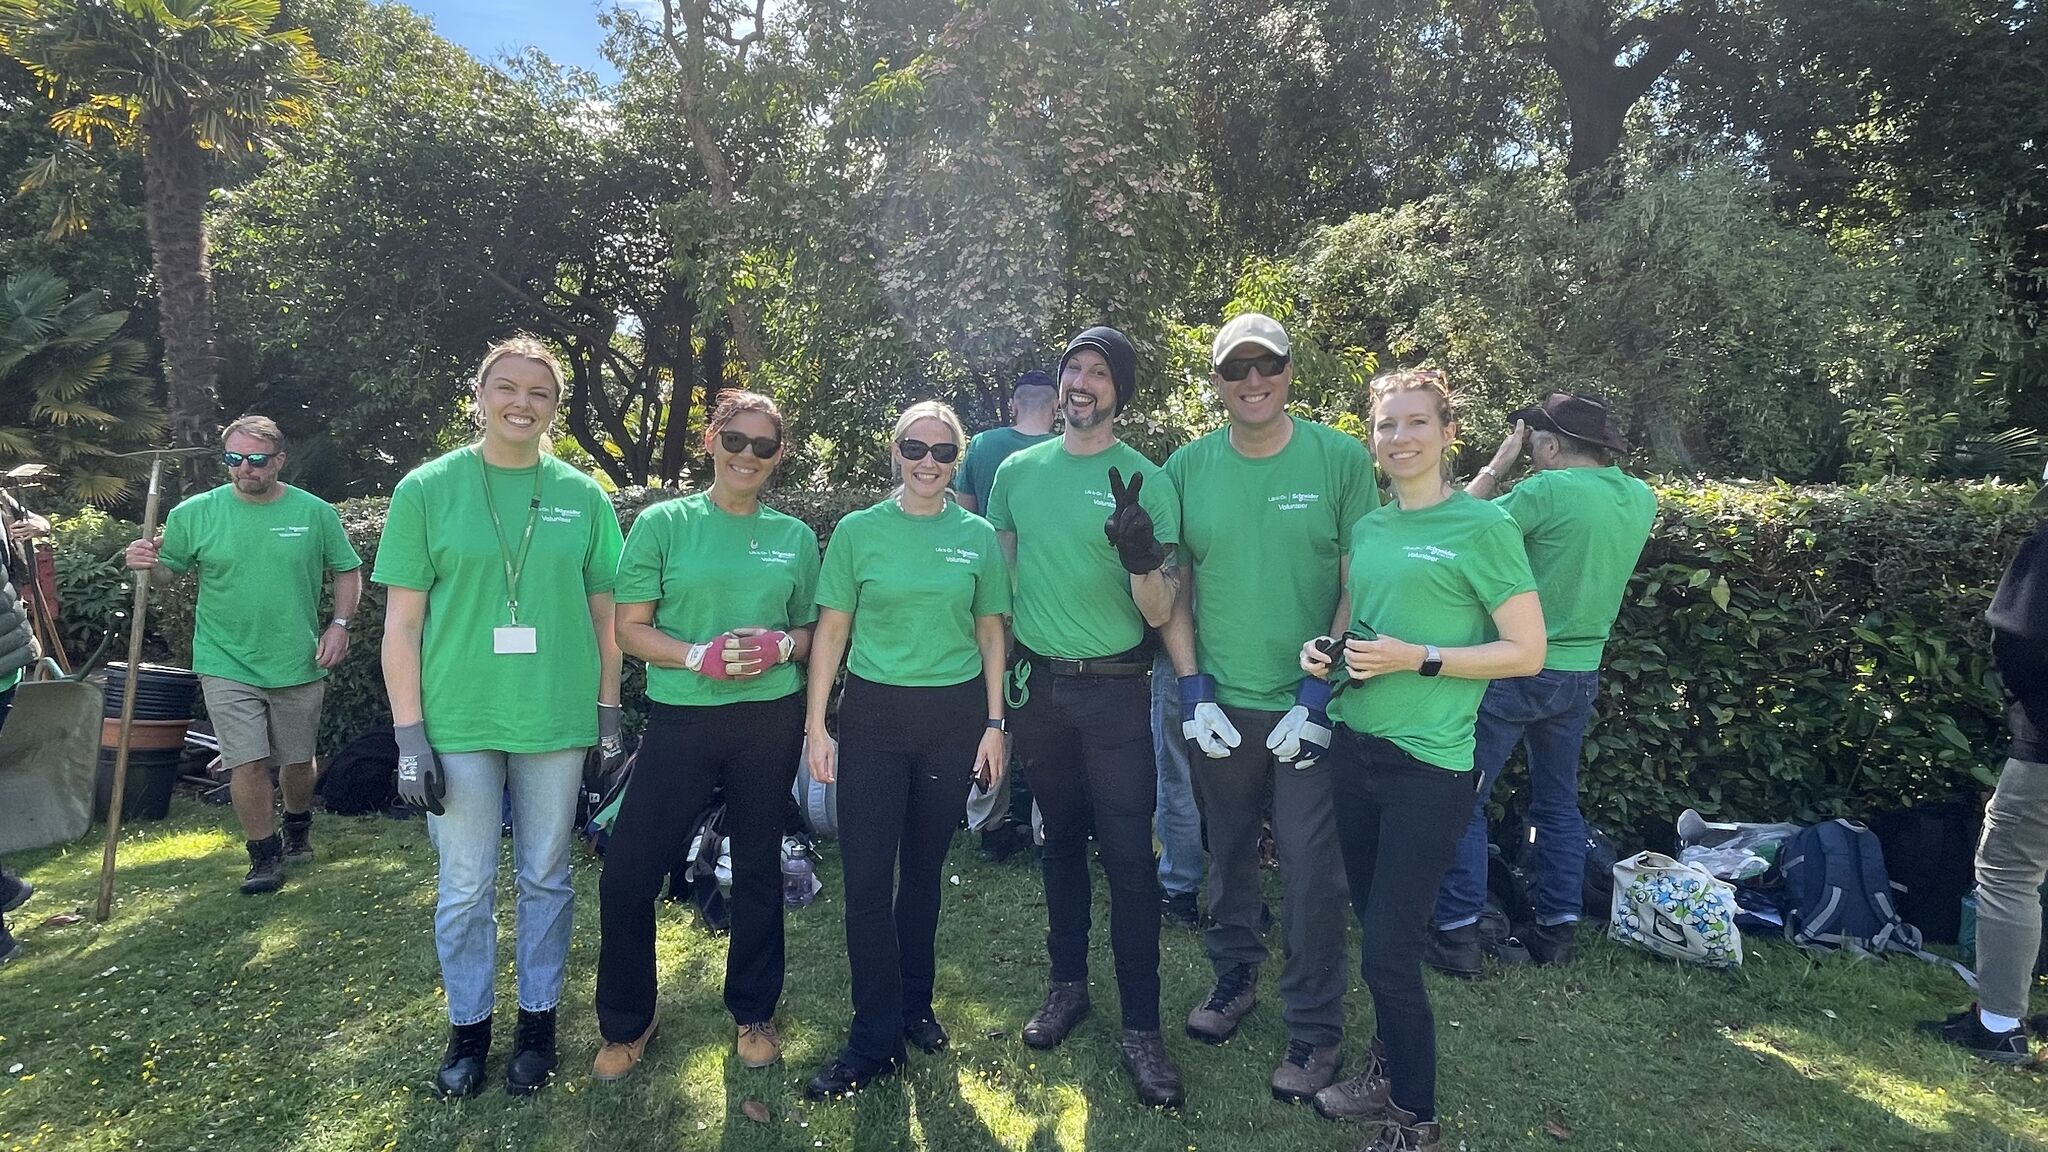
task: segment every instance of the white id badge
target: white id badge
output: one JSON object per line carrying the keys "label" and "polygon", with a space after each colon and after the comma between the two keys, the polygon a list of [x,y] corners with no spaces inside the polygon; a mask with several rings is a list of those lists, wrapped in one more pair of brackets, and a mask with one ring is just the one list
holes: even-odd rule
{"label": "white id badge", "polygon": [[537,634],[535,628],[524,626],[507,626],[493,628],[493,651],[497,654],[533,654],[537,652]]}

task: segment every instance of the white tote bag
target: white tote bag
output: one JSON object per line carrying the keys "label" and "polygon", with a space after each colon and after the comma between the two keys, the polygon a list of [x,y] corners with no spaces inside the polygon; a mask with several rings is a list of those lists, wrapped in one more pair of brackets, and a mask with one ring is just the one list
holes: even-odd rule
{"label": "white tote bag", "polygon": [[1735,922],[1737,911],[1733,887],[1696,865],[1683,863],[1661,854],[1645,851],[1618,862],[1615,867],[1610,919],[1610,937],[1667,957],[1717,967],[1738,967],[1743,959],[1741,936]]}

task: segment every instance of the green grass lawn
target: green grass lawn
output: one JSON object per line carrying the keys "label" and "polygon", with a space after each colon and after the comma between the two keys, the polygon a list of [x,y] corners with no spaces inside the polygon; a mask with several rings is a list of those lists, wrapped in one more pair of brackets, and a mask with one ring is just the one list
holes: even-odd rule
{"label": "green grass lawn", "polygon": [[[234,890],[247,863],[227,812],[180,799],[170,821],[133,826],[123,844],[119,895],[109,924],[42,925],[52,914],[91,911],[99,853],[96,840],[14,858],[39,890],[12,922],[25,947],[0,973],[0,1149],[893,1149],[1094,1149],[1103,1152],[1352,1148],[1363,1135],[1270,1099],[1265,1082],[1285,1042],[1276,1003],[1268,996],[1229,1045],[1207,1048],[1169,1029],[1169,1045],[1186,1072],[1189,1106],[1179,1115],[1138,1108],[1114,1059],[1115,996],[1104,930],[1096,933],[1096,1011],[1057,1052],[1035,1053],[1015,1038],[1044,988],[1043,903],[1034,869],[978,863],[962,838],[948,867],[938,1007],[955,1045],[849,1101],[806,1105],[801,1083],[839,1044],[848,1013],[835,858],[828,850],[821,901],[791,915],[784,1065],[756,1072],[738,1066],[719,994],[725,943],[696,931],[683,909],[665,905],[661,925],[662,1033],[634,1078],[611,1086],[591,1082],[597,863],[578,860],[579,917],[563,1018],[564,1075],[538,1098],[511,1101],[496,1086],[476,1101],[443,1105],[425,1092],[446,1033],[431,934],[433,857],[420,822],[321,817],[315,828],[319,859],[274,897],[244,898]],[[1435,981],[1447,1149],[1551,1148],[1693,1150],[2048,1149],[2048,1079],[1991,1067],[1914,1034],[1910,1025],[1968,1000],[1954,976],[1917,962],[1815,962],[1780,944],[1753,945],[1744,970],[1722,974],[1676,965],[1587,937],[1576,967],[1522,970],[1471,984]],[[1209,975],[1197,933],[1167,928],[1164,1007],[1171,1025],[1204,993]],[[499,1075],[513,1011],[510,897],[502,907]],[[1348,1001],[1354,1036],[1369,1029],[1370,1004],[1361,990]],[[766,1124],[742,1114],[748,1100],[766,1105]]]}

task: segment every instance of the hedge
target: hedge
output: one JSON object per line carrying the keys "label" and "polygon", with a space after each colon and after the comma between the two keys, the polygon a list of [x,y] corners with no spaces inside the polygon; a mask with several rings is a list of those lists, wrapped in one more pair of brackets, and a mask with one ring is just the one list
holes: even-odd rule
{"label": "hedge", "polygon": [[[2004,748],[2003,709],[1981,617],[2008,557],[2037,522],[2024,489],[1985,484],[1887,484],[1856,488],[1710,483],[1660,484],[1660,516],[1608,648],[1602,695],[1581,778],[1589,815],[1617,830],[1663,828],[1685,806],[1725,819],[1807,819],[1884,810],[1979,788]],[[127,603],[117,557],[135,527],[91,513],[59,523],[58,569],[73,646],[89,649]],[[387,719],[377,660],[382,610],[380,589],[367,587],[348,662],[332,677],[320,745],[326,753]],[[152,597],[152,652],[179,661],[188,660],[193,583],[185,581]],[[873,490],[776,493],[769,502],[811,524],[824,541],[840,517],[879,498]],[[386,502],[367,498],[341,504],[344,524],[367,564],[372,562]],[[614,497],[623,522],[670,492],[634,488]],[[626,699],[634,726],[642,676],[629,660]]]}

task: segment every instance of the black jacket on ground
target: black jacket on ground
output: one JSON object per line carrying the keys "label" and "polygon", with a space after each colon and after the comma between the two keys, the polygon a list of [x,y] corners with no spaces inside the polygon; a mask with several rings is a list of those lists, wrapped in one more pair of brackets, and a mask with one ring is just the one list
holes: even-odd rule
{"label": "black jacket on ground", "polygon": [[1993,630],[1993,654],[2009,698],[2008,721],[2013,739],[2011,758],[2034,763],[2048,763],[2048,525],[2044,525],[2024,542],[2000,583],[1985,617]]}

